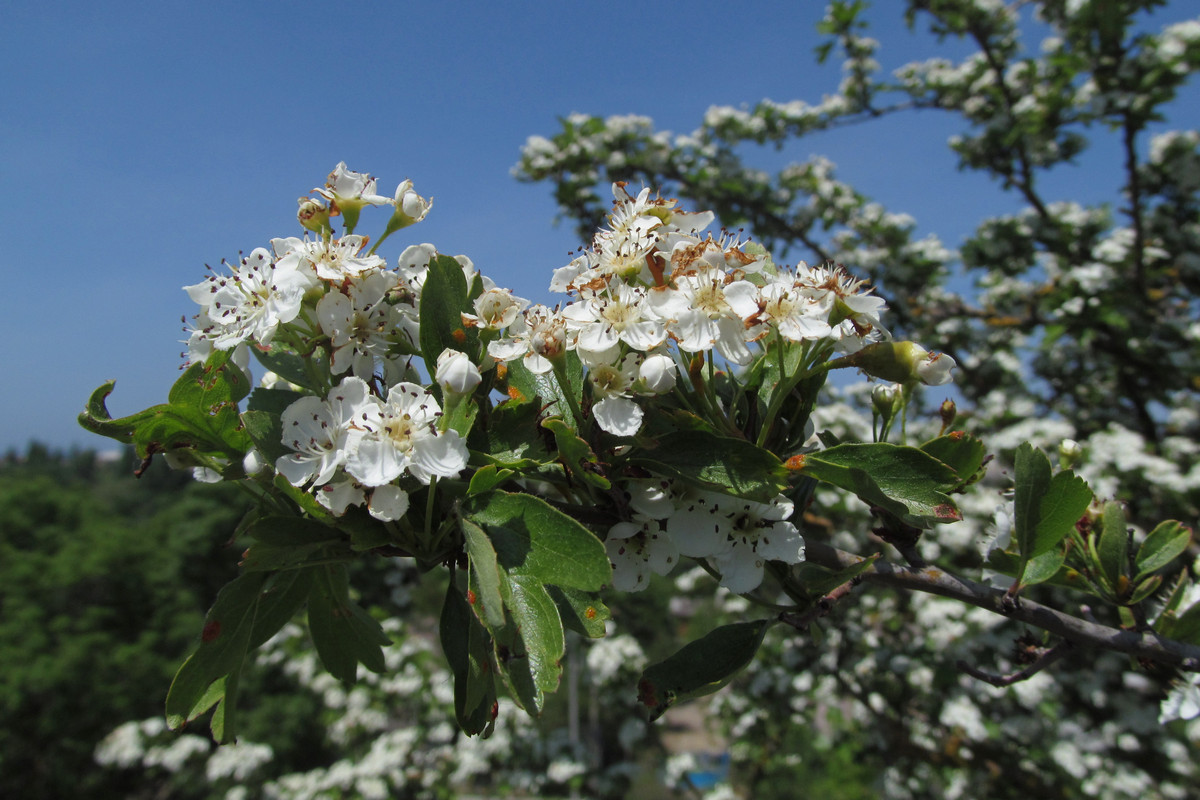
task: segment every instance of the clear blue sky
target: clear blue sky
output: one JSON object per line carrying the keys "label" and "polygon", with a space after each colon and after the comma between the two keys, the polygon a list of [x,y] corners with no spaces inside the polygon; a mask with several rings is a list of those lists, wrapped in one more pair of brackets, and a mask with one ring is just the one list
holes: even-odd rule
{"label": "clear blue sky", "polygon": [[[299,231],[295,199],[320,183],[338,160],[377,176],[386,195],[406,176],[436,204],[425,223],[397,234],[384,248],[393,258],[404,244],[429,241],[448,254],[466,253],[487,274],[525,296],[546,301],[549,275],[578,244],[569,224],[556,228],[549,186],[517,183],[509,173],[527,136],[555,133],[558,117],[573,112],[648,115],[662,128],[690,133],[710,104],[750,105],[763,98],[815,101],[838,85],[837,64],[817,67],[812,56],[821,2],[647,4],[643,2],[557,3],[52,2],[8,4],[0,33],[0,176],[7,204],[8,240],[0,255],[6,286],[0,297],[4,390],[0,395],[0,451],[38,440],[56,447],[108,447],[110,442],[79,429],[74,420],[92,389],[110,378],[118,381],[108,407],[117,416],[163,401],[180,363],[182,317],[196,310],[179,287],[201,280],[204,266]],[[984,178],[958,175],[944,139],[956,129],[934,114],[890,122],[881,146],[880,127],[844,130],[803,141],[792,155],[825,154],[838,163],[840,177],[953,244],[986,213],[1014,210]],[[875,28],[885,69],[936,54],[961,55],[885,16],[900,3],[877,3]],[[1062,197],[1113,197],[1112,174],[1100,166],[1062,175]],[[1175,3],[1160,17],[1165,24],[1185,17],[1188,3]],[[1195,102],[1175,119],[1178,127],[1196,127]],[[780,163],[769,150],[762,164]]]}

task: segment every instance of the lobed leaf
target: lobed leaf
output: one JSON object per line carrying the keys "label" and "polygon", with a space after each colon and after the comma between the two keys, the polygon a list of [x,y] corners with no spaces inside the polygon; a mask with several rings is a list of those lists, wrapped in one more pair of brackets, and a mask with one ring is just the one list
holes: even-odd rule
{"label": "lobed leaf", "polygon": [[959,484],[959,477],[951,468],[926,452],[914,448],[886,443],[863,444],[852,443],[839,445],[794,459],[801,474],[851,491],[868,504],[881,507],[908,524],[917,527],[928,527],[933,523],[957,521],[962,518],[954,502],[946,493]]}

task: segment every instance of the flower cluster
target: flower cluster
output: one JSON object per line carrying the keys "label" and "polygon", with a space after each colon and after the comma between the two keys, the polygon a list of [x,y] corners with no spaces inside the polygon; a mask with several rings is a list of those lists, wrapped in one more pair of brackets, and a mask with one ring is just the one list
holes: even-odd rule
{"label": "flower cluster", "polygon": [[[436,252],[430,244],[407,247],[394,270],[368,246],[368,238],[348,232],[336,239],[328,220],[341,214],[349,232],[365,206],[393,206],[393,215],[382,238],[425,217],[431,203],[415,193],[409,180],[400,184],[393,199],[377,195],[375,179],[339,164],[313,197],[300,199],[299,220],[315,238],[273,238],[270,250],[260,247],[224,272],[185,289],[200,308],[191,331],[188,357],[200,362],[214,350],[235,350],[235,360],[244,365],[247,344],[264,353],[274,344],[301,358],[303,374],[288,376],[306,392],[282,411],[282,442],[289,451],[275,460],[275,469],[293,485],[310,487],[319,502],[336,516],[365,503],[372,516],[384,521],[397,521],[408,509],[408,494],[400,484],[407,479],[427,485],[433,478],[457,476],[467,465],[467,447],[460,433],[437,426],[443,411],[434,396],[418,383],[410,360],[418,351],[419,305],[424,273]],[[473,274],[473,266],[463,258],[464,273]],[[271,374],[266,382],[279,382],[279,376]]]}
{"label": "flower cluster", "polygon": [[596,233],[591,246],[569,264],[555,271],[550,288],[573,297],[564,309],[553,311],[540,304],[526,309],[508,335],[489,344],[489,354],[502,362],[520,358],[533,373],[551,372],[554,360],[573,350],[587,368],[596,403],[591,411],[601,429],[619,436],[632,436],[639,431],[645,412],[632,398],[659,396],[676,389],[676,371],[697,356],[711,357],[714,353],[727,364],[746,367],[761,350],[752,346],[781,340],[807,346],[806,361],[817,364],[833,352],[852,353],[889,336],[879,321],[885,304],[864,285],[838,268],[810,267],[802,263],[791,269],[778,269],[763,250],[725,234],[700,236],[713,219],[712,213],[682,213],[674,201],[651,196],[648,188],[634,196],[619,182],[613,185],[614,203],[608,227]]}

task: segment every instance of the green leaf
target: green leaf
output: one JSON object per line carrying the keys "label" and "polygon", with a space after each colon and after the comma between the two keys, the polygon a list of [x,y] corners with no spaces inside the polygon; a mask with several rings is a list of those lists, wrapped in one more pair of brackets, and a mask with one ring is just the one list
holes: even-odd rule
{"label": "green leaf", "polygon": [[470,609],[463,590],[452,577],[449,582],[440,620],[440,637],[443,651],[454,677],[455,712],[460,728],[470,735],[489,733],[494,723],[494,705],[497,699],[494,674],[489,655],[492,645],[487,633]]}
{"label": "green leaf", "polygon": [[948,466],[957,474],[959,481],[953,491],[959,491],[981,479],[985,473],[984,466],[986,455],[986,448],[982,441],[968,434],[956,431],[929,441],[920,446],[922,450]]}
{"label": "green leaf", "polygon": [[314,376],[310,374],[308,367],[310,360],[297,354],[288,351],[280,347],[274,347],[269,351],[265,352],[256,346],[249,349],[258,361],[265,367],[290,383],[323,395],[322,387],[314,380]]}
{"label": "green leaf", "polygon": [[[1084,480],[1069,470],[1064,470],[1054,475],[1040,504],[1038,528],[1034,555],[1054,547],[1070,534],[1093,500],[1093,494]],[[1043,546],[1044,541],[1052,543]]]}
{"label": "green leaf", "polygon": [[[259,573],[247,573],[233,580],[222,589],[206,618],[199,646],[179,669],[168,692],[166,710],[168,725],[176,730],[194,717],[193,712],[205,702],[198,714],[211,707],[212,684],[240,669],[252,637],[255,615],[266,575]],[[234,735],[233,730],[225,730],[230,737]]]}
{"label": "green leaf", "polygon": [[556,586],[548,586],[547,590],[557,606],[564,627],[589,638],[603,638],[606,634],[606,622],[612,618],[611,610],[597,598],[587,593],[578,590]]}
{"label": "green leaf", "polygon": [[1156,628],[1164,635],[1180,641],[1195,643],[1200,643],[1200,603],[1194,603],[1180,613],[1171,612],[1163,616]]}
{"label": "green leaf", "polygon": [[523,652],[515,652],[504,665],[516,688],[527,711],[539,715],[544,707],[545,695],[557,690],[562,670],[561,660],[565,651],[565,634],[557,607],[547,591],[535,577],[518,574],[509,574],[507,607],[510,611],[523,646]]}
{"label": "green leaf", "polygon": [[376,621],[359,606],[350,600],[346,569],[344,565],[331,565],[315,569],[313,582],[308,601],[308,617],[310,634],[323,665],[332,675],[345,683],[352,683],[356,680],[357,664],[361,663],[373,672],[382,673],[386,668],[382,646],[391,644],[391,640]]}
{"label": "green leaf", "polygon": [[876,553],[843,570],[833,571],[808,562],[802,562],[791,568],[791,573],[799,582],[807,596],[815,601],[869,569],[882,554]]}
{"label": "green leaf", "polygon": [[488,465],[475,471],[470,480],[467,495],[471,496],[484,494],[501,485],[515,474],[514,470],[498,468],[494,465]]}
{"label": "green leaf", "polygon": [[650,666],[644,671],[638,687],[640,700],[650,711],[651,719],[656,719],[677,701],[712,693],[723,687],[753,659],[772,620],[761,620],[752,622],[736,623],[720,627],[698,640],[691,642],[665,660]]}
{"label": "green leaf", "polygon": [[604,490],[611,489],[611,482],[603,475],[603,467],[587,442],[578,436],[573,428],[567,425],[561,418],[553,417],[542,422],[542,427],[553,433],[562,462],[572,476],[583,482]]}
{"label": "green leaf", "polygon": [[1137,552],[1135,563],[1138,581],[1155,571],[1164,567],[1185,551],[1192,540],[1192,530],[1173,519],[1161,523],[1149,534]]}
{"label": "green leaf", "polygon": [[1062,548],[1052,549],[1026,561],[1021,582],[1024,586],[1039,584],[1057,578],[1064,565],[1065,559],[1065,553]]}
{"label": "green leaf", "polygon": [[1037,538],[1042,499],[1045,495],[1051,476],[1050,462],[1044,454],[1027,442],[1021,444],[1016,453],[1015,459],[1013,539],[1021,556],[1026,560],[1050,549],[1057,542],[1049,541],[1038,542]]}
{"label": "green leaf", "polygon": [[473,599],[469,593],[468,600],[476,613],[485,621],[489,628],[495,630],[503,627],[505,623],[504,606],[501,588],[502,579],[497,563],[497,555],[485,531],[470,520],[464,518],[460,523],[466,547],[471,572]]}
{"label": "green leaf", "polygon": [[1097,553],[1100,569],[1115,593],[1119,593],[1122,585],[1121,578],[1127,576],[1129,563],[1128,554],[1129,539],[1124,512],[1117,502],[1108,502],[1104,506],[1100,521],[1100,530],[1094,534],[1097,538]]}
{"label": "green leaf", "polygon": [[1137,584],[1128,601],[1130,605],[1139,603],[1151,596],[1162,584],[1162,576],[1158,575],[1152,575]]}
{"label": "green leaf", "polygon": [[658,474],[674,477],[706,490],[728,494],[761,502],[770,502],[787,487],[787,471],[774,454],[746,440],[713,435],[701,430],[667,433],[630,460]]}
{"label": "green leaf", "polygon": [[507,363],[507,380],[510,397],[517,403],[534,403],[539,416],[556,416],[562,418],[567,425],[574,428],[576,424],[570,403],[564,393],[570,391],[578,404],[583,394],[583,365],[574,351],[568,351],[564,358],[564,370],[569,386],[561,386],[554,373],[536,374],[529,371],[519,359]]}
{"label": "green leaf", "polygon": [[452,257],[437,254],[430,262],[422,289],[419,310],[419,342],[427,370],[432,374],[436,366],[438,356],[447,348],[459,350],[476,360],[479,354],[478,332],[463,325],[461,313],[474,311],[469,298],[469,289],[461,265]]}
{"label": "green leaf", "polygon": [[818,452],[798,457],[800,473],[852,492],[869,505],[881,507],[913,527],[928,527],[933,523],[957,521],[962,517],[951,498],[945,493],[957,485],[960,479],[951,468],[929,454],[915,448],[885,443],[863,444],[849,442]]}
{"label": "green leaf", "polygon": [[251,445],[251,440],[242,428],[236,404],[249,393],[249,385],[245,372],[228,362],[230,353],[217,350],[205,363],[192,364],[175,383],[169,393],[168,402],[120,419],[111,418],[105,405],[105,399],[114,385],[112,381],[94,391],[86,408],[79,418],[80,425],[91,431],[135,446],[139,455],[144,458],[156,453],[191,449],[203,454],[220,455],[237,462],[236,469],[241,470],[241,458]]}
{"label": "green leaf", "polygon": [[312,586],[313,576],[312,570],[289,570],[272,576],[259,596],[249,643],[249,650],[257,649],[294,618],[307,601]]}
{"label": "green leaf", "polygon": [[[1091,593],[1099,596],[1103,596],[1099,589],[1086,579],[1083,574],[1064,565],[1053,575],[1038,581],[1038,583],[1049,583]],[[996,572],[1016,578],[1026,566],[1017,554],[994,549],[988,556],[987,563]],[[1039,564],[1030,564],[1029,568],[1042,573],[1048,567],[1061,551],[1051,551],[1051,554],[1044,554],[1033,561],[1046,560]]]}
{"label": "green leaf", "polygon": [[[1027,566],[1044,554],[1051,553],[1072,531],[1092,500],[1092,494],[1084,481],[1069,470],[1063,470],[1052,477],[1050,464],[1045,454],[1028,443],[1023,443],[1017,450],[1015,461],[1013,541],[1017,546],[1022,566]],[[1044,581],[1054,576],[1058,568],[1050,569],[1055,558],[1049,556],[1037,565],[1037,577]],[[1024,580],[1023,572],[1018,569],[1018,583],[1040,582]]]}
{"label": "green leaf", "polygon": [[242,420],[246,431],[262,458],[272,465],[281,457],[293,452],[282,443],[282,425],[279,415],[267,411],[257,410],[250,410],[242,413]]}
{"label": "green leaf", "polygon": [[245,533],[255,541],[247,550],[240,566],[249,571],[270,571],[293,568],[311,561],[350,560],[355,556],[340,532],[327,526],[300,517],[280,516],[260,517],[247,527]]}
{"label": "green leaf", "polygon": [[487,430],[486,453],[482,454],[490,463],[502,468],[523,469],[533,467],[550,458],[540,426],[540,409],[534,404],[509,401],[498,406],[491,412]]}
{"label": "green leaf", "polygon": [[478,414],[478,406],[473,396],[463,396],[456,402],[447,401],[443,416],[439,423],[439,431],[454,431],[465,438],[469,436]]}
{"label": "green leaf", "polygon": [[586,528],[569,516],[553,508],[542,499],[530,495],[496,492],[469,498],[463,504],[464,517],[485,530],[496,552],[499,566],[507,573],[531,576],[544,583],[591,591],[596,591],[611,582],[611,566],[602,542]]}

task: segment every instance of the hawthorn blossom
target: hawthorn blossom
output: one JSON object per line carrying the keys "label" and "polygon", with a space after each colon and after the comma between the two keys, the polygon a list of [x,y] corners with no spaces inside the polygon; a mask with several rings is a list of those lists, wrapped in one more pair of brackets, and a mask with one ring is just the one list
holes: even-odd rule
{"label": "hawthorn blossom", "polygon": [[593,417],[603,430],[618,436],[633,436],[640,428],[645,413],[630,397],[635,382],[638,378],[639,354],[629,353],[617,363],[605,363],[589,364],[588,378],[593,388],[594,395],[600,399],[592,408]]}
{"label": "hawthorn blossom", "polygon": [[386,402],[373,397],[356,414],[351,424],[354,432],[345,464],[346,471],[366,487],[378,487],[390,483],[406,473],[427,485],[434,476],[455,477],[466,467],[468,454],[465,442],[456,431],[438,432],[436,425],[441,409],[436,400],[421,386],[406,381],[391,387]]}
{"label": "hawthorn blossom", "polygon": [[721,574],[721,585],[738,594],[751,591],[759,586],[763,578],[765,563],[771,560],[793,565],[803,560],[805,551],[804,540],[795,525],[787,520],[794,511],[794,504],[780,494],[770,504],[738,498],[728,510],[726,534],[728,538],[727,549],[713,556],[713,563]]}
{"label": "hawthorn blossom", "polygon": [[312,271],[319,279],[337,284],[386,268],[386,263],[382,257],[368,254],[360,255],[367,242],[366,236],[347,235],[337,239],[322,239],[314,240],[291,237],[271,240],[281,266],[293,267],[301,271]]}
{"label": "hawthorn blossom", "polygon": [[562,315],[577,334],[575,349],[598,354],[611,350],[620,341],[635,350],[647,352],[661,345],[667,338],[666,326],[651,314],[644,289],[617,282],[604,294],[591,294],[580,301],[569,305],[562,310]]}
{"label": "hawthorn blossom", "polygon": [[368,205],[386,205],[391,203],[392,199],[377,194],[376,179],[369,175],[348,170],[344,161],[339,163],[327,178],[325,186],[311,190],[329,201],[331,213],[342,213],[347,229],[351,230],[355,227],[362,208]]}
{"label": "hawthorn blossom", "polygon": [[413,189],[412,181],[407,179],[398,185],[394,198],[391,202],[395,209],[393,216],[387,226],[387,233],[415,224],[423,220],[428,213],[432,205],[432,198],[426,199],[417,194]]}
{"label": "hawthorn blossom", "polygon": [[665,319],[670,334],[684,351],[694,353],[715,349],[729,362],[740,365],[748,364],[753,356],[746,344],[746,327],[744,319],[734,306],[756,313],[757,287],[745,280],[726,281],[726,273],[716,268],[708,267],[691,274],[683,274],[674,278],[674,286],[656,288],[649,293],[649,304],[658,318]]}
{"label": "hawthorn blossom", "polygon": [[288,406],[281,416],[283,434],[282,441],[292,452],[277,459],[275,469],[295,487],[311,482],[313,486],[322,486],[332,479],[337,468],[345,462],[351,420],[367,410],[371,402],[370,390],[365,381],[356,377],[348,377],[330,391],[324,400],[315,396],[305,396]]}
{"label": "hawthorn blossom", "polygon": [[305,292],[312,286],[312,280],[293,265],[274,262],[265,248],[256,248],[236,266],[230,265],[231,275],[214,274],[197,284],[184,287],[191,299],[201,306],[192,336],[210,342],[217,350],[228,350],[250,338],[262,345],[269,345],[280,325],[290,322],[299,314]]}
{"label": "hawthorn blossom", "polygon": [[508,332],[509,336],[489,343],[488,352],[495,360],[507,362],[521,356],[525,367],[535,374],[546,374],[552,369],[552,361],[564,355],[571,341],[566,321],[557,310],[552,310],[541,304],[536,304],[526,309],[511,325]]}
{"label": "hawthorn blossom", "polygon": [[613,587],[620,591],[640,591],[647,588],[651,572],[666,576],[678,562],[679,553],[671,538],[656,519],[635,515],[635,521],[617,523],[609,531],[604,545],[613,569]]}
{"label": "hawthorn blossom", "polygon": [[[832,329],[828,321],[834,299],[826,292],[817,290],[806,281],[801,273],[794,271],[781,271],[778,275],[771,276],[759,292],[757,320],[763,324],[768,324],[778,330],[783,337],[794,342],[821,339],[831,335]],[[759,336],[766,332],[760,325]]]}
{"label": "hawthorn blossom", "polygon": [[461,313],[463,324],[492,331],[500,331],[510,326],[521,312],[529,306],[529,301],[514,295],[508,289],[492,288],[483,292],[472,302],[476,314]]}
{"label": "hawthorn blossom", "polygon": [[356,376],[367,380],[375,373],[375,359],[386,359],[396,339],[396,331],[411,343],[416,343],[416,334],[403,317],[402,307],[389,304],[386,298],[398,279],[390,272],[374,272],[361,279],[346,285],[342,291],[334,290],[327,293],[316,304],[316,316],[322,330],[330,339],[331,355],[330,367],[332,375],[340,375],[352,369]]}

